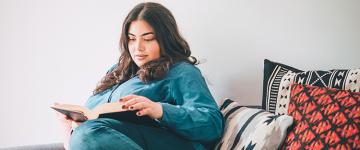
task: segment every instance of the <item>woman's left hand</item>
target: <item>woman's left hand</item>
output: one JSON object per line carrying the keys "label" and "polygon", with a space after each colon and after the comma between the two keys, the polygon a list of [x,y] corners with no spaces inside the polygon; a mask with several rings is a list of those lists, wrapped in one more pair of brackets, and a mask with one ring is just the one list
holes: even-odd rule
{"label": "woman's left hand", "polygon": [[136,115],[140,116],[144,116],[146,115],[153,119],[161,119],[163,115],[163,111],[162,106],[160,103],[154,102],[151,100],[143,96],[133,95],[129,95],[120,99],[121,102],[124,102],[123,107],[123,109],[131,110],[133,111],[137,111]]}

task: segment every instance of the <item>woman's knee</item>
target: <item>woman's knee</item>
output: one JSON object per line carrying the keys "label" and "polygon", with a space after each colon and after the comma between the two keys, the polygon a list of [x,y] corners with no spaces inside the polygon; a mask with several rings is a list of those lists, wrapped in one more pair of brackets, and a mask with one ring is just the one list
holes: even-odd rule
{"label": "woman's knee", "polygon": [[114,129],[114,126],[125,126],[127,125],[123,123],[116,120],[104,118],[99,118],[101,119],[90,120],[83,123],[74,130],[71,136],[70,141],[70,149],[106,149],[110,146],[114,146],[118,144],[109,145],[109,142],[109,141],[114,140],[118,141],[116,143],[120,144],[121,142],[123,145],[127,145],[130,147],[137,147],[139,148],[134,148],[136,149],[140,148],[130,139],[120,131]]}
{"label": "woman's knee", "polygon": [[73,131],[71,135],[70,142],[70,149],[77,149],[81,148],[84,149],[88,149],[87,146],[87,145],[93,147],[94,149],[101,144],[101,139],[95,137],[97,137],[102,131],[104,127],[105,129],[107,125],[103,120],[99,120],[97,119],[95,120],[90,120],[85,122],[80,125],[75,129]]}

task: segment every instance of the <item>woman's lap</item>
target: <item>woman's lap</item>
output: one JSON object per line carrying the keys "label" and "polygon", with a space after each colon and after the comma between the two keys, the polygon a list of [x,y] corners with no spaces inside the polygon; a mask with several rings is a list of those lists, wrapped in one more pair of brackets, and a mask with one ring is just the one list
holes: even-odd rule
{"label": "woman's lap", "polygon": [[117,120],[105,118],[99,118],[101,119],[91,120],[85,122],[75,129],[71,136],[70,143],[70,149],[104,149],[108,150],[115,149],[134,149],[159,150],[163,149],[166,150],[170,149],[174,150],[178,149],[185,150],[190,149],[194,149],[192,143],[174,134],[167,130],[159,128],[140,125],[138,125],[126,122],[122,122]]}

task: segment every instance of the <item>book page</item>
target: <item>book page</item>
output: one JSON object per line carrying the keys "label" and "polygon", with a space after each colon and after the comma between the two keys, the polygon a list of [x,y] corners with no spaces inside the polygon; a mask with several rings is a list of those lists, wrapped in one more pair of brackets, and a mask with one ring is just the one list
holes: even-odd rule
{"label": "book page", "polygon": [[116,112],[120,112],[125,111],[122,107],[124,103],[122,102],[111,102],[113,103],[108,103],[102,104],[98,106],[93,110],[92,111],[93,113],[97,115],[96,119],[100,113],[101,114]]}
{"label": "book page", "polygon": [[125,111],[122,109],[123,103],[124,102],[115,102],[111,103],[105,103],[100,105],[96,107],[92,110],[90,110],[87,108],[83,106],[70,104],[57,104],[51,107],[52,108],[59,112],[64,114],[73,119],[77,122],[79,118],[82,121],[96,119],[99,117],[99,114],[111,113],[116,112],[120,112]]}

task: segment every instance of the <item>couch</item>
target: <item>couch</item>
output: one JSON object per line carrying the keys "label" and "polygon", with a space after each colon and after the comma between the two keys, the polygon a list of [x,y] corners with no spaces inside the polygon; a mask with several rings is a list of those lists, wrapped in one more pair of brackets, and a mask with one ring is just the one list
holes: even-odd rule
{"label": "couch", "polygon": [[[226,121],[224,133],[222,138],[214,148],[222,150],[233,149],[324,149],[360,149],[360,77],[360,69],[349,69],[317,70],[305,71],[283,64],[265,59],[264,64],[263,91],[262,106],[242,106],[237,103],[238,100],[225,99],[220,104],[220,109]],[[13,147],[5,149],[12,150],[63,150],[62,143],[55,143],[53,144]]]}
{"label": "couch", "polygon": [[36,145],[21,146],[13,147],[4,148],[0,148],[0,150],[64,150],[63,144],[61,143],[54,143],[50,144]]}

